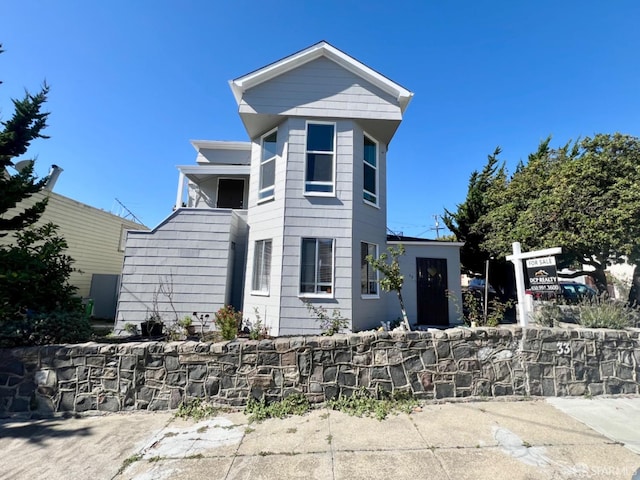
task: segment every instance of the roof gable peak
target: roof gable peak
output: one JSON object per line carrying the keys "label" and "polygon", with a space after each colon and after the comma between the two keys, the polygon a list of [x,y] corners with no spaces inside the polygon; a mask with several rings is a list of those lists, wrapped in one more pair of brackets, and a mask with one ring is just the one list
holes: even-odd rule
{"label": "roof gable peak", "polygon": [[336,63],[352,73],[366,80],[396,98],[403,113],[412,98],[413,93],[376,71],[323,40],[313,45],[266,66],[230,81],[230,85],[237,103],[240,104],[244,92],[251,88],[277,77],[298,67],[319,58],[324,57]]}

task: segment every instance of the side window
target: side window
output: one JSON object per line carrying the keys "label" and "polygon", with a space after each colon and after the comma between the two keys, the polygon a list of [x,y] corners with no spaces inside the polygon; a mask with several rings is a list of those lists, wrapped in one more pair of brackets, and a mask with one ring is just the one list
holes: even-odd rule
{"label": "side window", "polygon": [[301,254],[300,294],[331,294],[333,286],[333,247],[334,243],[333,239],[321,238],[302,238]]}
{"label": "side window", "polygon": [[374,244],[363,242],[361,242],[361,295],[378,295],[378,279],[377,272],[367,261],[367,256],[370,255],[377,259],[378,253],[378,246]]}
{"label": "side window", "polygon": [[335,152],[335,124],[320,124],[308,123],[307,128],[306,149],[305,182],[304,193],[311,195],[323,195],[325,196],[334,194]]}
{"label": "side window", "polygon": [[267,293],[269,292],[269,284],[271,260],[272,242],[271,240],[260,240],[255,242],[253,271],[252,284],[252,291],[256,292]]}
{"label": "side window", "polygon": [[275,172],[277,139],[277,130],[266,135],[262,138],[261,153],[261,159],[259,187],[258,200],[265,200],[274,197]]}
{"label": "side window", "polygon": [[364,181],[363,196],[364,200],[374,205],[378,205],[378,172],[377,168],[378,162],[378,150],[377,143],[365,135],[364,138]]}

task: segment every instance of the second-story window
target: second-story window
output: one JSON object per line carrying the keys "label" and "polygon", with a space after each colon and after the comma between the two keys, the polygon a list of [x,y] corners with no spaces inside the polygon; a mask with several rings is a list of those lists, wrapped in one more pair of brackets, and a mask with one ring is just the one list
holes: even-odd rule
{"label": "second-story window", "polygon": [[260,181],[258,197],[259,201],[268,199],[274,197],[275,169],[276,161],[277,131],[276,130],[262,137],[261,154]]}
{"label": "second-story window", "polygon": [[364,138],[364,180],[363,197],[365,201],[378,206],[378,197],[377,193],[378,189],[377,155],[378,151],[376,142],[365,135]]}
{"label": "second-story window", "polygon": [[305,182],[304,194],[317,195],[334,195],[335,154],[335,124],[317,123],[307,123]]}

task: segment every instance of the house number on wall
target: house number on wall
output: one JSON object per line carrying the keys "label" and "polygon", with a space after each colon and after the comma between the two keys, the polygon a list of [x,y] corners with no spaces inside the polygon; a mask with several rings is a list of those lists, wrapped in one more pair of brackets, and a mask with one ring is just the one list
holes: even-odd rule
{"label": "house number on wall", "polygon": [[566,342],[557,342],[557,354],[560,355],[567,355],[571,353],[570,343]]}

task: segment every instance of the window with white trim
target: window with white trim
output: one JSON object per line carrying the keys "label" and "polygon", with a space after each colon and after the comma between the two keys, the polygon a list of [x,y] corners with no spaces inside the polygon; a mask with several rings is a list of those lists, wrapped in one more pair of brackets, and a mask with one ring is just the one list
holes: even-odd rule
{"label": "window with white trim", "polygon": [[364,134],[364,172],[363,181],[364,185],[363,192],[363,196],[364,200],[375,205],[378,205],[378,173],[377,169],[378,161],[378,147],[376,142]]}
{"label": "window with white trim", "polygon": [[274,196],[275,170],[277,150],[277,130],[274,131],[262,137],[261,146],[260,185],[259,183],[258,201],[268,199]]}
{"label": "window with white trim", "polygon": [[267,293],[269,292],[269,285],[271,261],[272,240],[259,240],[255,242],[252,284],[252,291],[256,292]]}
{"label": "window with white trim", "polygon": [[333,287],[333,252],[334,240],[326,238],[303,238],[301,248],[301,257],[300,294],[331,294]]}
{"label": "window with white trim", "polygon": [[365,242],[361,242],[361,294],[366,295],[377,296],[379,293],[378,288],[378,272],[371,266],[367,260],[367,256],[371,255],[374,259],[378,259],[378,245]]}
{"label": "window with white trim", "polygon": [[335,147],[335,124],[319,123],[307,123],[305,181],[305,194],[316,195],[330,195],[334,194]]}

